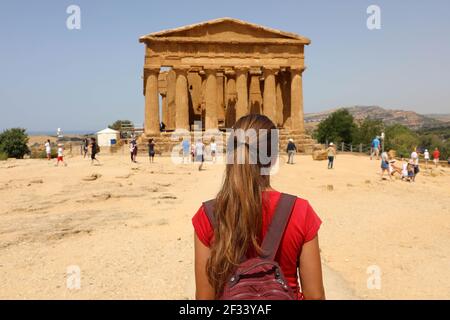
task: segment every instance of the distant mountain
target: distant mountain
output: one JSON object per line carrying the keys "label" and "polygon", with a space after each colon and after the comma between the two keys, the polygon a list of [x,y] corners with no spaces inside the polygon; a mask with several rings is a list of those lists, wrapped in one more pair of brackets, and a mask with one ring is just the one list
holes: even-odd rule
{"label": "distant mountain", "polygon": [[440,121],[450,123],[450,114],[426,114],[423,116],[429,117],[427,118],[432,118]]}
{"label": "distant mountain", "polygon": [[[362,120],[366,118],[378,120],[382,120],[386,125],[401,124],[412,129],[432,128],[450,126],[450,115],[422,115],[412,111],[383,109],[385,108],[377,106],[353,106],[351,107],[345,107],[354,117],[357,120]],[[305,114],[305,121],[308,127],[313,126],[323,120],[329,115],[340,108],[336,108],[322,112]]]}

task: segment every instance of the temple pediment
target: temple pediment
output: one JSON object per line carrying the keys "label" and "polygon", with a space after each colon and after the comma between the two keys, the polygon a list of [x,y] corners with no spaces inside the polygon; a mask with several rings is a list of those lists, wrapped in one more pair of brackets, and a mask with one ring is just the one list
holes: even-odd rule
{"label": "temple pediment", "polygon": [[217,42],[234,43],[285,43],[308,44],[311,42],[308,38],[292,33],[269,28],[240,20],[231,18],[222,18],[185,26],[178,28],[152,33],[144,36],[140,38],[140,42],[150,42],[154,41],[171,42],[209,42],[213,43]]}

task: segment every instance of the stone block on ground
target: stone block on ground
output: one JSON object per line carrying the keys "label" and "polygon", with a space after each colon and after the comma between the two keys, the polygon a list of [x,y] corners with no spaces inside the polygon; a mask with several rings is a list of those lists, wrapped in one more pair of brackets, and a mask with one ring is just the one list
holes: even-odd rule
{"label": "stone block on ground", "polygon": [[313,160],[327,160],[328,156],[327,155],[327,151],[325,150],[314,150],[312,154]]}

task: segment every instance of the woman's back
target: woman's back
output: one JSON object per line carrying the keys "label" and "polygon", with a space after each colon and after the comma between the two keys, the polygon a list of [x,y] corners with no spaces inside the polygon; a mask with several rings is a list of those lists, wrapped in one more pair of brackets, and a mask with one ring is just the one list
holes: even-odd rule
{"label": "woman's back", "polygon": [[[297,199],[287,226],[283,235],[278,252],[275,259],[279,264],[290,286],[295,293],[299,293],[298,279],[297,275],[298,259],[300,255],[303,244],[315,238],[321,224],[321,220],[307,201],[298,197]],[[202,205],[192,220],[195,231],[199,239],[205,246],[210,247],[214,238],[214,232],[205,211]],[[260,239],[264,239],[269,225],[273,217],[276,207],[281,195],[279,191],[264,191],[263,195],[266,205],[263,205],[262,220],[262,227]],[[256,256],[256,252],[252,249],[248,254],[248,258]]]}
{"label": "woman's back", "polygon": [[[239,119],[233,127],[233,131],[228,138],[225,173],[222,186],[215,199],[212,210],[209,201],[207,206],[214,225],[213,228],[202,205],[193,219],[196,236],[195,244],[196,298],[201,299],[212,299],[226,296],[229,280],[236,281],[232,276],[243,261],[267,251],[266,243],[271,243],[272,249],[279,242],[274,240],[277,232],[273,231],[262,247],[262,242],[274,215],[277,211],[275,227],[284,229],[277,255],[271,250],[288,284],[297,294],[299,291],[298,280],[300,280],[303,294],[308,299],[324,299],[319,246],[317,236],[317,232],[321,222],[307,201],[289,197],[289,208],[286,201],[280,202],[280,210],[274,211],[282,194],[271,188],[270,181],[271,170],[278,160],[278,148],[273,146],[279,146],[278,131],[274,123],[267,116],[251,114]],[[295,200],[286,228],[284,228],[287,216],[283,216],[292,205]],[[264,290],[270,290],[264,282],[258,281],[258,285]],[[297,280],[297,269],[300,276]],[[246,282],[240,283],[243,287]]]}

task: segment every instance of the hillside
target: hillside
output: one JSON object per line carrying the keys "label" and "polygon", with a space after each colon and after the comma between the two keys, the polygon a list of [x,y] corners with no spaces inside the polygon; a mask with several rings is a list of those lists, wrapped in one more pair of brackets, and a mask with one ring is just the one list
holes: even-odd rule
{"label": "hillside", "polygon": [[[415,130],[420,129],[450,126],[450,119],[443,114],[441,118],[439,115],[429,115],[431,116],[422,115],[412,111],[398,110],[385,109],[378,106],[353,106],[351,107],[346,107],[356,120],[361,120],[365,118],[378,119],[383,121],[386,125],[401,124]],[[310,128],[317,124],[339,108],[335,108],[322,112],[305,114],[305,121],[307,125]]]}

